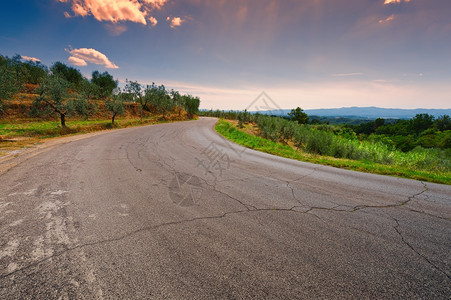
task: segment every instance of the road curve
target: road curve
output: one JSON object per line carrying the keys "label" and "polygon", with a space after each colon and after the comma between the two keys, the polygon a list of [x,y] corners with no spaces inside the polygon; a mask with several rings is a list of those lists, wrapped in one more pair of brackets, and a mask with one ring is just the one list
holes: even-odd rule
{"label": "road curve", "polygon": [[68,143],[28,159],[0,176],[0,299],[257,299],[375,298],[380,299],[450,299],[451,288],[451,187],[410,180],[360,173],[285,159],[243,148],[227,141],[213,131],[215,119],[203,118],[195,121],[150,126],[120,130]]}

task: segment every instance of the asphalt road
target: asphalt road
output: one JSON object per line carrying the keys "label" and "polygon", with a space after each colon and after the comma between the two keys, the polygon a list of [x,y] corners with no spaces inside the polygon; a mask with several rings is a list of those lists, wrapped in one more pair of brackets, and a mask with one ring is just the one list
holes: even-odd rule
{"label": "asphalt road", "polygon": [[204,118],[198,121],[185,122],[119,130],[64,144],[24,161],[0,176],[0,299],[282,299],[417,299],[450,299],[451,292],[451,186],[366,174],[294,161],[249,150],[228,142],[213,131],[214,119]]}

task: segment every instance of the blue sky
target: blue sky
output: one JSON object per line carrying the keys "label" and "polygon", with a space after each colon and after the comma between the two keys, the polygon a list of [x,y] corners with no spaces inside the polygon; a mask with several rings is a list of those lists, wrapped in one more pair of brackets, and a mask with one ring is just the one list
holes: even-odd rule
{"label": "blue sky", "polygon": [[0,12],[0,54],[10,56],[17,54],[36,59],[47,65],[60,61],[78,68],[88,79],[93,70],[107,71],[122,83],[127,78],[145,84],[154,82],[201,97],[201,108],[244,109],[264,90],[280,108],[301,107],[305,109],[353,106],[374,106],[400,108],[451,108],[451,1],[444,0],[208,0],[17,0],[3,2]]}

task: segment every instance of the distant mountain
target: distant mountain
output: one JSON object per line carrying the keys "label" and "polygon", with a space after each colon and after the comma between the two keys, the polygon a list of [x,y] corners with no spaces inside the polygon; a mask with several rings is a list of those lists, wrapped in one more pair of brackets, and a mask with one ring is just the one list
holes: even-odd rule
{"label": "distant mountain", "polygon": [[414,117],[418,114],[426,114],[433,115],[436,117],[444,115],[451,115],[451,109],[393,109],[389,108],[367,107],[343,107],[345,108],[329,109],[318,109],[306,110],[307,115],[330,116],[352,117],[350,116],[369,118],[373,119],[376,118],[400,118],[405,119]]}
{"label": "distant mountain", "polygon": [[[418,114],[428,114],[437,117],[444,115],[451,115],[451,109],[397,109],[388,108],[368,107],[342,107],[344,108],[322,109],[316,109],[304,110],[310,116],[336,117],[357,118],[361,118],[374,119],[378,118],[397,119],[407,119],[415,117]],[[292,109],[284,109],[282,110],[277,110],[269,111],[268,113],[276,115],[287,115]],[[264,114],[266,112],[259,112]]]}

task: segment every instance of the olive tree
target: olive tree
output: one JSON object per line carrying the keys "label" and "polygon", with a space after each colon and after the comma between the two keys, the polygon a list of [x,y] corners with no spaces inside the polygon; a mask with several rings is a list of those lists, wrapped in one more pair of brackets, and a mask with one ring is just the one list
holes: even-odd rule
{"label": "olive tree", "polygon": [[184,98],[184,102],[183,100],[185,110],[186,110],[190,118],[191,118],[196,114],[197,114],[199,110],[200,100],[198,97],[194,97],[190,95],[185,95]]}
{"label": "olive tree", "polygon": [[144,98],[151,103],[157,112],[161,113],[164,119],[166,118],[166,114],[174,109],[174,104],[164,85],[157,86],[154,82],[152,85],[148,85],[145,90],[144,94]]}
{"label": "olive tree", "polygon": [[105,104],[105,108],[112,113],[112,124],[114,125],[115,120],[115,116],[124,114],[125,110],[124,105],[124,99],[122,96],[122,92],[121,94],[119,89],[118,93],[113,94],[113,95],[106,100]]}
{"label": "olive tree", "polygon": [[62,128],[66,128],[66,118],[74,114],[82,115],[86,117],[95,112],[95,108],[83,95],[71,94],[68,92],[71,85],[67,80],[57,75],[52,74],[45,78],[38,89],[39,97],[36,98],[33,103],[35,114],[39,114],[39,109],[42,108],[46,112],[50,112],[57,113],[59,116]]}
{"label": "olive tree", "polygon": [[10,98],[15,92],[17,92],[17,87],[15,77],[11,70],[9,69],[5,66],[0,66],[0,113],[2,113],[4,108],[3,104],[3,100],[11,99]]}

